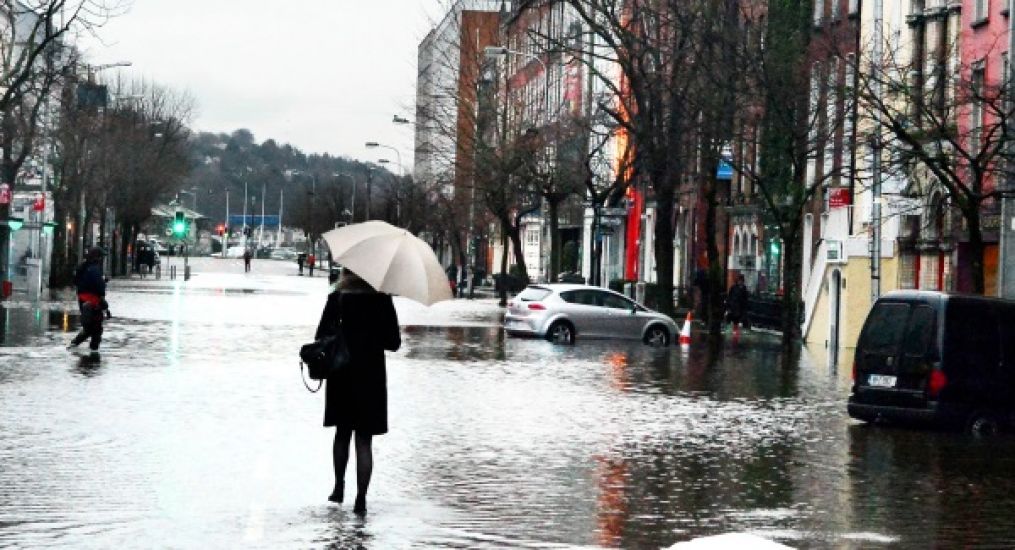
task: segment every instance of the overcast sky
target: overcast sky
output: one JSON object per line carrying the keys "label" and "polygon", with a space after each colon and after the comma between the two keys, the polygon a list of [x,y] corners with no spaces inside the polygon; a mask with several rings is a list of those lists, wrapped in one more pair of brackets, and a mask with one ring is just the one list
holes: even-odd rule
{"label": "overcast sky", "polygon": [[365,141],[379,141],[399,148],[407,171],[411,170],[412,130],[390,122],[395,114],[411,118],[415,79],[416,46],[439,13],[440,0],[134,0],[131,10],[98,31],[103,43],[88,41],[84,46],[90,64],[130,61],[133,65],[123,74],[144,77],[189,93],[198,101],[198,112],[192,126],[201,131],[230,132],[238,128],[250,128],[259,142],[269,138],[291,143],[307,152],[328,153],[373,161],[394,154],[365,150]]}

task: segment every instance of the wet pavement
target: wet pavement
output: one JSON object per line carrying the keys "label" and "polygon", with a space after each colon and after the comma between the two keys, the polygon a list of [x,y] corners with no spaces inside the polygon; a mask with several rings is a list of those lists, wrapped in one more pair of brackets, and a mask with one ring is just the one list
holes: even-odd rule
{"label": "wet pavement", "polygon": [[575,347],[556,347],[542,341],[506,338],[498,328],[500,313],[494,303],[458,301],[427,308],[398,300],[404,344],[388,361],[391,433],[375,440],[375,469],[367,518],[324,500],[331,489],[331,431],[322,428],[323,396],[308,394],[300,381],[296,350],[311,337],[327,290],[325,279],[295,276],[295,265],[256,260],[249,276],[232,260],[197,260],[192,281],[114,281],[109,299],[113,313],[100,362],[64,350],[78,324],[72,303],[10,304],[0,315],[0,547],[215,547],[524,548],[589,547],[660,548],[703,535],[748,531],[799,548],[1015,547],[1015,442],[1010,438],[981,442],[959,435],[865,426],[845,416],[850,369],[828,367],[819,355],[804,351],[791,368],[782,368],[775,340],[755,333],[715,350],[696,342],[690,351],[649,349],[638,343],[580,341]]}

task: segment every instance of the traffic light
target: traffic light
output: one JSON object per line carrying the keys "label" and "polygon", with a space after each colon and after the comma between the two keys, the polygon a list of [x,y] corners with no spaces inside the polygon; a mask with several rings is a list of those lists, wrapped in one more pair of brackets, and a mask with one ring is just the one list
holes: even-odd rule
{"label": "traffic light", "polygon": [[226,231],[226,228],[224,224],[219,224],[216,229],[217,233],[221,236],[225,235]]}
{"label": "traffic light", "polygon": [[252,228],[248,226],[246,226],[243,231],[244,235],[248,238],[252,236]]}
{"label": "traffic light", "polygon": [[172,227],[172,232],[175,237],[180,238],[185,237],[187,230],[187,226],[184,215],[183,211],[177,211],[175,214],[175,218]]}

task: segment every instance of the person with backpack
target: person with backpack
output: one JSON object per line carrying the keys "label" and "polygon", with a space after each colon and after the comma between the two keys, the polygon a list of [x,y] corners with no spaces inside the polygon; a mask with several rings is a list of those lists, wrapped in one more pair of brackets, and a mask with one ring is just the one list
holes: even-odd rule
{"label": "person with backpack", "polygon": [[74,282],[76,288],[79,306],[81,322],[81,330],[70,343],[68,349],[75,348],[85,341],[90,339],[89,346],[93,355],[97,355],[101,342],[103,331],[103,319],[112,317],[105,299],[106,289],[105,279],[102,270],[102,259],[105,252],[100,248],[94,247],[89,249],[84,260],[75,271]]}

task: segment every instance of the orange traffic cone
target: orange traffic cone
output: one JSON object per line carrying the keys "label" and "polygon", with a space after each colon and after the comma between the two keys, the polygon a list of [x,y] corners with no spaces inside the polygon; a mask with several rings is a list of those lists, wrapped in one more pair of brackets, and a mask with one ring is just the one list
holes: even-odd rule
{"label": "orange traffic cone", "polygon": [[679,344],[682,346],[689,346],[691,343],[691,332],[692,312],[689,311],[686,317],[683,325],[679,335]]}

